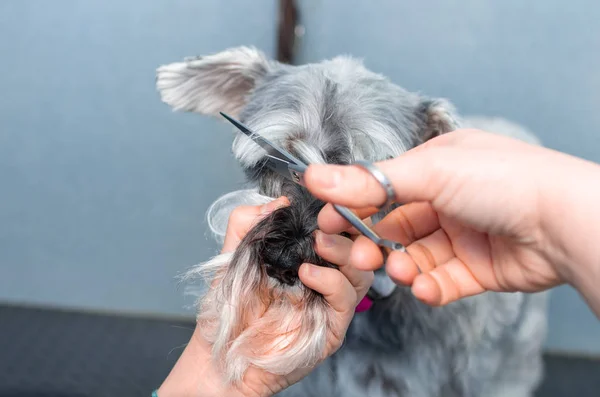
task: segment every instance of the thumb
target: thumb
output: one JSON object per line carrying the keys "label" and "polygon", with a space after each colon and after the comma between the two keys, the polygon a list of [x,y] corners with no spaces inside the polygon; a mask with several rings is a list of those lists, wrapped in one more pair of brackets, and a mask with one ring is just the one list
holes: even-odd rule
{"label": "thumb", "polygon": [[334,310],[339,313],[353,313],[358,302],[357,292],[350,282],[343,273],[336,269],[323,267],[306,263],[300,267],[298,275],[303,284],[324,296],[327,301]]}
{"label": "thumb", "polygon": [[228,222],[224,243],[222,249],[222,253],[229,252],[235,250],[239,243],[254,225],[259,222],[271,212],[279,208],[290,204],[288,197],[282,196],[261,206],[240,206],[235,208],[231,213]]}
{"label": "thumb", "polygon": [[[442,173],[446,173],[446,166],[452,163],[450,150],[436,147],[417,147],[396,158],[380,162],[374,163],[388,178],[395,192],[395,202],[402,203],[433,200],[441,188],[441,184],[444,180]],[[333,165],[313,164],[308,167],[304,177],[306,187],[317,197],[321,200],[353,208],[378,207],[386,202],[387,196],[385,189],[369,172],[358,166],[348,165]]]}

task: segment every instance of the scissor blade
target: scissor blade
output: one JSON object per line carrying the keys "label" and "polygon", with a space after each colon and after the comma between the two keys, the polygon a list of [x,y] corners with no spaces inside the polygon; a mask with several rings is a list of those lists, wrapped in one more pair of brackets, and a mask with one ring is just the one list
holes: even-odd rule
{"label": "scissor blade", "polygon": [[241,123],[222,112],[220,112],[220,114],[241,131],[250,136],[253,135],[252,131],[251,131]]}
{"label": "scissor blade", "polygon": [[377,233],[368,226],[356,215],[348,208],[339,205],[333,204],[334,209],[342,216],[356,229],[363,235],[382,248],[386,248],[392,250],[396,250],[405,251],[405,247],[401,244],[393,241],[381,238]]}
{"label": "scissor blade", "polygon": [[299,184],[303,184],[303,175],[307,167],[307,165],[302,162],[285,150],[278,147],[257,133],[252,131],[241,123],[224,113],[220,112],[221,115],[247,136],[264,149],[267,153],[267,161],[270,168],[287,178],[292,180]]}
{"label": "scissor blade", "polygon": [[275,155],[278,154],[273,152],[276,150],[273,144],[272,144],[264,138],[256,133],[253,132],[241,123],[222,112],[219,113],[238,129],[254,141],[271,155]]}
{"label": "scissor blade", "polygon": [[379,245],[381,237],[371,229],[356,215],[348,208],[335,204],[333,204],[334,209],[342,216],[355,228],[362,234],[369,239],[375,243]]}
{"label": "scissor blade", "polygon": [[230,122],[243,133],[254,141],[265,150],[266,150],[268,154],[281,160],[291,163],[302,164],[299,160],[286,151],[278,147],[272,143],[268,140],[257,133],[252,131],[240,122],[236,120],[221,111],[220,114]]}

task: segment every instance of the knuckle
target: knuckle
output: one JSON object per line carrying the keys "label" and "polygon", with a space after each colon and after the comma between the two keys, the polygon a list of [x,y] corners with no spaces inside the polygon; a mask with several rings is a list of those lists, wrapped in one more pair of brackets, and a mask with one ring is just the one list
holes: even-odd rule
{"label": "knuckle", "polygon": [[228,225],[231,226],[235,226],[241,224],[239,223],[244,223],[247,221],[249,212],[252,207],[246,206],[238,206],[231,211],[228,221]]}
{"label": "knuckle", "polygon": [[405,212],[405,208],[401,207],[392,212],[393,219],[395,224],[397,225],[405,239],[405,241],[412,241],[416,240],[416,235],[415,228],[408,217]]}
{"label": "knuckle", "polygon": [[436,261],[434,256],[432,252],[425,246],[419,242],[415,242],[409,246],[410,254],[414,261],[417,266],[421,269],[428,271],[436,268]]}
{"label": "knuckle", "polygon": [[235,207],[231,212],[228,221],[229,226],[238,222],[242,216],[243,212],[243,208],[241,207]]}

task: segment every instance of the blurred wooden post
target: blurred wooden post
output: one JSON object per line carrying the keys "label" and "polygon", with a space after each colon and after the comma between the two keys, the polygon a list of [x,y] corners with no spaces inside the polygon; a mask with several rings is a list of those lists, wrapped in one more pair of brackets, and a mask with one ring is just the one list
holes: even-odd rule
{"label": "blurred wooden post", "polygon": [[296,29],[298,25],[299,15],[295,0],[279,0],[279,13],[277,45],[277,60],[282,63],[293,64],[295,59]]}

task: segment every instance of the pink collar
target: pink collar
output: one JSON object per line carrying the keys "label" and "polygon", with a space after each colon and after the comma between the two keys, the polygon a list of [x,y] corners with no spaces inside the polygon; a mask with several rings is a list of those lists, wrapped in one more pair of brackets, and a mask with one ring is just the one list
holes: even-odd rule
{"label": "pink collar", "polygon": [[363,312],[369,310],[373,304],[373,301],[367,296],[365,296],[359,303],[356,308],[355,311],[356,312]]}
{"label": "pink collar", "polygon": [[398,286],[389,279],[380,279],[380,281],[376,278],[373,282],[378,284],[371,287],[363,299],[359,303],[356,307],[355,310],[356,313],[368,311],[373,306],[374,302],[379,300],[386,299],[392,295]]}

